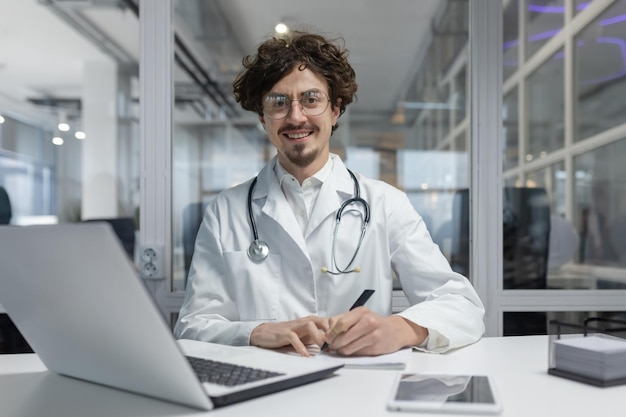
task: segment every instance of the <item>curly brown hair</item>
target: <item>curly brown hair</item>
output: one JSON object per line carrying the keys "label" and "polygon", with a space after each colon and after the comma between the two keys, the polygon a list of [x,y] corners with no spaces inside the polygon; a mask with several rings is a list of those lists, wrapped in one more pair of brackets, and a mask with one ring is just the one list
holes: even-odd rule
{"label": "curly brown hair", "polygon": [[[245,110],[256,112],[259,116],[263,116],[262,102],[263,96],[269,92],[273,86],[296,67],[302,70],[306,68],[323,77],[328,82],[330,101],[333,107],[339,102],[340,114],[344,113],[346,108],[356,97],[357,84],[354,70],[347,60],[349,51],[338,44],[336,40],[330,40],[316,34],[298,31],[293,31],[283,36],[272,38],[262,43],[258,48],[256,55],[247,55],[242,62],[244,68],[233,82],[233,90],[235,98]],[[338,127],[334,125],[333,131]]]}

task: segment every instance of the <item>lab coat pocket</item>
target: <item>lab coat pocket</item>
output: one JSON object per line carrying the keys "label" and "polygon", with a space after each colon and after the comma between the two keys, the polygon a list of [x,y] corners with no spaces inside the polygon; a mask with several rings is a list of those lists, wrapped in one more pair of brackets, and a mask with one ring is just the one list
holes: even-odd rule
{"label": "lab coat pocket", "polygon": [[279,274],[281,263],[281,257],[277,254],[269,254],[267,258],[260,262],[254,262],[248,257],[246,252],[229,252],[223,253],[231,274],[231,279],[241,320],[278,320],[279,293],[280,295]]}

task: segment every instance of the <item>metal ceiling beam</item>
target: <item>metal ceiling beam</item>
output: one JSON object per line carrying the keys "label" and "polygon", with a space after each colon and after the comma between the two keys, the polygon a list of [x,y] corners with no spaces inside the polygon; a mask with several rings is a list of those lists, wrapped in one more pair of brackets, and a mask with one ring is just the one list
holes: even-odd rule
{"label": "metal ceiling beam", "polygon": [[40,3],[48,8],[52,12],[87,39],[109,56],[121,67],[127,69],[131,69],[138,73],[138,63],[136,59],[119,45],[112,39],[91,23],[89,19],[85,18],[79,9],[96,4],[116,7],[120,7],[122,3],[115,1],[108,0],[104,2],[100,1],[83,2],[55,0],[39,0]]}

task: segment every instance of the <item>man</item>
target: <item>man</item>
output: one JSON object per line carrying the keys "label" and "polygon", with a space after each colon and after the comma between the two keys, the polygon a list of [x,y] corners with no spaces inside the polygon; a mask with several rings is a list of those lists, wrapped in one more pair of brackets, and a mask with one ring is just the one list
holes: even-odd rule
{"label": "man", "polygon": [[[330,139],[340,116],[353,100],[357,88],[354,72],[347,59],[348,51],[318,35],[294,31],[283,38],[271,39],[260,45],[255,55],[244,58],[244,69],[234,82],[234,95],[244,109],[256,112],[277,154],[261,171],[257,178],[224,191],[209,204],[198,234],[185,298],[175,330],[175,336],[221,343],[276,348],[290,345],[301,354],[308,357],[307,345],[328,343],[329,349],[344,355],[378,355],[409,346],[441,352],[475,342],[484,332],[484,306],[466,278],[453,272],[405,194],[388,184],[349,173],[338,156],[330,153]],[[392,284],[394,276],[398,278],[412,306],[398,315],[391,315]],[[375,293],[365,306],[347,311],[364,289],[374,289]]]}

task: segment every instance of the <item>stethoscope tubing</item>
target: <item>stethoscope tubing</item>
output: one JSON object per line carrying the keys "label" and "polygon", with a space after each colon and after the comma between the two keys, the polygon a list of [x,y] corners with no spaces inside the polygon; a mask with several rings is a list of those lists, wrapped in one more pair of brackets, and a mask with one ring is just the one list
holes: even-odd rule
{"label": "stethoscope tubing", "polygon": [[[353,172],[347,169],[354,183],[354,192],[355,196],[343,202],[336,214],[332,245],[331,262],[337,272],[327,270],[323,267],[324,272],[337,275],[353,272],[358,272],[358,268],[349,270],[357,256],[370,221],[370,207],[366,200],[360,197],[360,188],[358,180]],[[352,257],[345,268],[339,268],[335,258],[335,249],[338,231],[342,216],[347,207],[352,204],[360,204],[363,208],[364,213],[362,216],[363,222],[357,247]],[[269,253],[269,246],[264,242],[259,240],[258,232],[252,209],[252,197],[257,181],[257,177],[255,177],[249,186],[247,200],[248,217],[250,221],[253,239],[247,251],[249,258],[255,262],[259,262],[265,259]]]}

